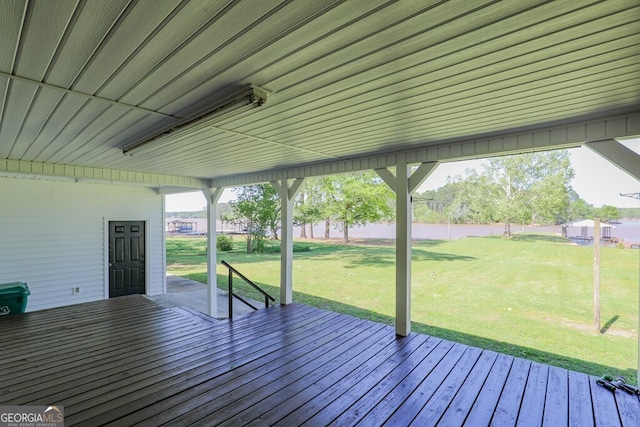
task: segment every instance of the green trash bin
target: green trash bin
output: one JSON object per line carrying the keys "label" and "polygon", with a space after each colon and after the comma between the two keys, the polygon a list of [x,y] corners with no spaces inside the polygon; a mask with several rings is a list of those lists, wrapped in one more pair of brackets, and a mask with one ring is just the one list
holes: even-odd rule
{"label": "green trash bin", "polygon": [[0,284],[0,316],[25,312],[30,291],[26,283],[18,282]]}

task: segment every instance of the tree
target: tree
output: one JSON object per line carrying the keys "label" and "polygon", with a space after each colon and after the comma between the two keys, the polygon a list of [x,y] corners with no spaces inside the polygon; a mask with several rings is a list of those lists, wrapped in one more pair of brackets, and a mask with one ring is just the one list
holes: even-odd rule
{"label": "tree", "polygon": [[488,161],[481,175],[473,175],[465,180],[465,191],[469,201],[469,207],[476,212],[480,209],[490,212],[494,219],[505,223],[504,236],[511,237],[511,223],[546,221],[554,222],[568,213],[570,184],[574,172],[570,165],[569,155],[566,150],[559,150],[494,158]]}
{"label": "tree", "polygon": [[582,219],[593,218],[596,216],[596,211],[593,205],[589,204],[585,201],[581,199],[577,193],[573,190],[570,190],[570,194],[569,196],[570,200],[568,212],[567,217],[561,221],[559,221],[563,223]]}
{"label": "tree", "polygon": [[612,220],[616,220],[620,218],[620,213],[616,207],[611,206],[607,205],[603,205],[602,207],[598,209],[598,214],[602,219],[604,222],[608,222]]}
{"label": "tree", "polygon": [[372,171],[366,171],[327,177],[328,202],[328,211],[331,212],[343,232],[343,242],[348,243],[350,238],[348,232],[350,227],[356,226],[378,221],[384,218],[390,218],[392,214],[391,203],[394,195],[387,185]]}
{"label": "tree", "polygon": [[320,178],[307,178],[295,199],[293,224],[301,227],[301,237],[306,238],[306,224],[310,225],[310,237],[313,238],[313,226],[325,217],[326,203],[326,195],[323,189],[324,185]]}
{"label": "tree", "polygon": [[430,223],[440,223],[449,221],[449,214],[452,213],[451,207],[456,199],[458,190],[459,190],[457,183],[451,181],[436,190],[428,190],[421,194],[415,194],[413,197],[413,219],[415,222]]}
{"label": "tree", "polygon": [[278,225],[280,221],[280,201],[276,191],[270,184],[258,184],[234,189],[237,199],[235,202],[231,202],[232,209],[242,227],[246,232],[245,237],[247,241],[247,253],[251,253],[255,251],[260,252],[264,246],[268,230],[272,231],[274,238],[277,238]]}

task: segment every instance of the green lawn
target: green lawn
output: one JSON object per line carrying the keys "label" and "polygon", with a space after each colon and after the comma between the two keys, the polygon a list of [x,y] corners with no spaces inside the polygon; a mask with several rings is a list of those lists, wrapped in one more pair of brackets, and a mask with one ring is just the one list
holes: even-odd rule
{"label": "green lawn", "polygon": [[[412,279],[412,330],[460,342],[596,375],[623,375],[635,384],[637,363],[638,287],[639,254],[637,250],[602,248],[601,298],[603,334],[593,330],[593,248],[575,246],[554,235],[521,234],[508,241],[499,237],[468,238],[451,242],[431,240],[414,241]],[[394,241],[371,240],[348,245],[318,241],[304,243],[311,246],[311,251],[294,253],[294,301],[393,325],[395,309]],[[218,254],[218,260],[225,260],[278,299],[280,266],[279,254],[247,255],[241,252],[244,240],[237,240],[235,252]],[[206,283],[206,241],[202,239],[167,238],[167,271]],[[217,271],[220,288],[226,289],[227,270],[219,264]],[[259,296],[237,282],[241,294],[260,300]]]}

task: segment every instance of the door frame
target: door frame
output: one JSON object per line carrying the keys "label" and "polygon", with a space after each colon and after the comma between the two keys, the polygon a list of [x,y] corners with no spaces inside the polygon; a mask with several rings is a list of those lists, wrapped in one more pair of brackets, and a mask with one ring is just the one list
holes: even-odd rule
{"label": "door frame", "polygon": [[112,221],[139,221],[144,223],[145,231],[144,235],[145,257],[144,263],[145,267],[144,291],[144,295],[149,295],[150,284],[149,280],[150,256],[150,243],[149,228],[150,218],[142,219],[136,217],[124,219],[120,218],[111,218],[103,217],[104,223],[103,230],[104,228],[104,250],[103,276],[104,290],[103,299],[109,299],[109,223]]}

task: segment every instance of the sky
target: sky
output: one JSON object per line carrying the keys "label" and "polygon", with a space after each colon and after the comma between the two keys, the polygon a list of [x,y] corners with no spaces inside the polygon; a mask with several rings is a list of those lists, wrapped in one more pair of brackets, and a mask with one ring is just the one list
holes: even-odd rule
{"label": "sky", "polygon": [[[596,207],[607,205],[618,207],[640,207],[640,200],[620,196],[620,193],[629,193],[640,192],[640,182],[618,168],[585,146],[578,148],[570,149],[571,163],[576,175],[571,184],[574,189],[582,199]],[[481,171],[483,160],[470,160],[457,162],[440,164],[418,190],[420,192],[437,189],[446,184],[448,176],[464,175],[465,169],[469,168]],[[166,212],[191,211],[197,211],[205,209],[206,203],[204,195],[200,192],[168,195],[166,199]],[[629,148],[640,154],[640,138],[620,141]],[[227,202],[235,197],[230,188],[225,190],[219,202]]]}

